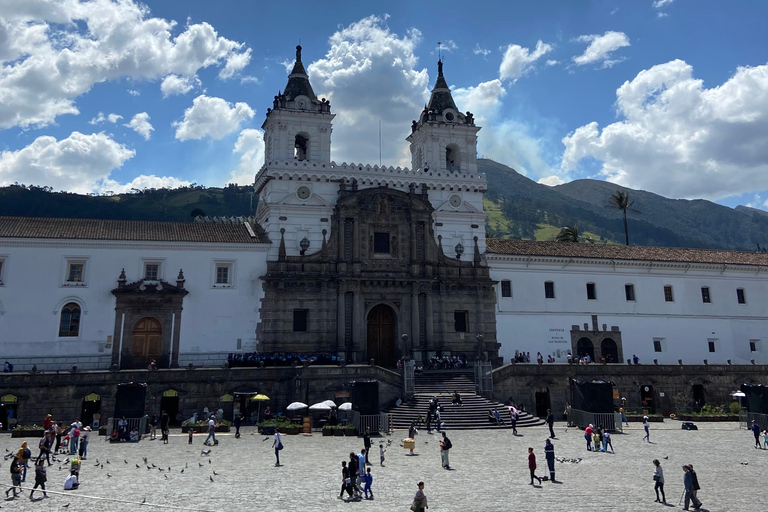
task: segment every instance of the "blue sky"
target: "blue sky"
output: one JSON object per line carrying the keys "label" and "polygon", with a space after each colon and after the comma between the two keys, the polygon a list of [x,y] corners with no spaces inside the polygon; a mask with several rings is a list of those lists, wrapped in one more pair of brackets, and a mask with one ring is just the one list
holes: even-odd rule
{"label": "blue sky", "polygon": [[263,162],[261,123],[274,95],[283,87],[299,40],[315,91],[331,100],[334,113],[333,159],[378,164],[378,122],[382,121],[384,162],[393,165],[409,165],[405,139],[436,77],[437,41],[442,42],[446,76],[460,109],[473,111],[480,126],[478,153],[511,166],[532,179],[551,185],[579,178],[603,179],[673,197],[703,197],[731,206],[747,204],[768,210],[768,3],[763,1],[653,0],[435,2],[334,2],[158,1],[0,0],[0,185],[17,182],[85,193],[98,193],[191,183],[220,186],[228,182],[249,183]]}

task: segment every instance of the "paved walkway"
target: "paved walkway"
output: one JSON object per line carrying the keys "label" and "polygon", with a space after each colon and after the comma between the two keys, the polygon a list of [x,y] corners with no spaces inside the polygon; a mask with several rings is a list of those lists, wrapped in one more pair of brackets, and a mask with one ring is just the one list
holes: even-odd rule
{"label": "paved walkway", "polygon": [[[108,444],[99,439],[90,444],[88,460],[83,463],[80,489],[32,503],[27,497],[0,502],[3,510],[58,510],[70,503],[69,511],[101,511],[172,510],[151,505],[201,511],[253,510],[328,511],[345,510],[408,511],[418,480],[424,480],[431,511],[455,511],[504,510],[593,512],[597,510],[676,510],[683,489],[681,463],[694,463],[702,489],[699,494],[706,510],[731,512],[767,510],[763,487],[768,468],[768,450],[754,450],[751,432],[738,429],[735,423],[700,424],[700,431],[679,431],[679,421],[652,425],[651,444],[641,441],[642,429],[634,425],[625,433],[612,436],[616,454],[586,452],[582,432],[557,425],[556,457],[582,458],[581,463],[556,463],[558,484],[544,482],[541,487],[528,485],[527,446],[533,446],[539,462],[539,476],[547,474],[543,451],[547,430],[539,426],[520,430],[521,436],[515,438],[509,430],[448,432],[454,446],[450,456],[454,471],[441,470],[437,435],[417,435],[417,456],[410,457],[399,444],[405,433],[399,431],[382,441],[392,440],[384,469],[378,466],[378,448],[373,468],[375,500],[347,504],[337,498],[340,485],[340,461],[347,459],[350,450],[360,451],[363,439],[313,436],[284,436],[285,449],[281,453],[282,467],[275,467],[271,440],[245,430],[240,440],[229,434],[219,435],[220,443],[209,456],[201,456],[203,436],[195,436],[194,445],[188,445],[186,435],[172,435],[170,444],[146,440],[136,444]],[[652,459],[661,460],[666,480],[668,507],[653,503]],[[67,472],[57,464],[48,469],[48,488],[61,492]],[[0,435],[0,451],[17,450],[22,440]],[[10,486],[9,462],[2,460],[0,466],[3,482]],[[143,457],[166,471],[146,468]],[[26,485],[32,486],[35,477],[30,469]],[[121,500],[113,502],[96,500],[85,496]]]}

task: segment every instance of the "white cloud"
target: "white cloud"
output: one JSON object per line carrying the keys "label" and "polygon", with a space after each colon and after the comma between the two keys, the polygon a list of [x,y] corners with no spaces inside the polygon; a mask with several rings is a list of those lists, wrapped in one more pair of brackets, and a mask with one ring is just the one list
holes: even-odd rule
{"label": "white cloud", "polygon": [[241,131],[235,144],[233,152],[241,154],[239,166],[234,170],[231,173],[227,183],[235,183],[240,185],[253,184],[256,174],[264,162],[264,146],[263,131],[256,129],[246,129]]}
{"label": "white cloud", "polygon": [[492,120],[496,115],[501,105],[501,102],[506,92],[500,79],[495,79],[490,81],[481,83],[476,86],[462,88],[458,88],[452,91],[452,95],[458,107],[464,111],[468,110],[472,112],[476,118],[477,124],[481,125],[486,122]]}
{"label": "white cloud", "polygon": [[602,35],[593,34],[591,35],[583,35],[577,38],[576,41],[590,43],[583,54],[573,57],[573,62],[577,65],[584,65],[592,63],[602,62],[602,67],[610,67],[625,59],[621,58],[613,59],[611,53],[620,48],[630,46],[630,41],[626,34],[622,32],[608,31]]}
{"label": "white cloud", "polygon": [[160,86],[161,91],[164,98],[174,95],[183,95],[189,92],[196,87],[201,85],[200,79],[195,76],[181,76],[173,74],[170,74],[163,79]]}
{"label": "white cloud", "polygon": [[142,190],[147,189],[177,188],[190,185],[191,182],[173,177],[166,176],[160,177],[153,175],[140,175],[135,178],[129,183],[123,184],[111,179],[104,179],[96,191],[102,194],[109,193],[120,194],[129,193],[134,189]]}
{"label": "white cloud", "polygon": [[183,120],[173,124],[176,128],[175,138],[182,141],[198,139],[209,137],[218,140],[230,133],[237,130],[242,122],[254,116],[254,112],[245,102],[239,102],[233,105],[221,98],[201,95],[194,99],[192,107],[185,110]]}
{"label": "white cloud", "polygon": [[560,63],[559,62],[558,60],[557,60],[551,59],[546,61],[546,65],[549,66],[554,66]]}
{"label": "white cloud", "polygon": [[656,9],[660,9],[672,3],[673,3],[674,0],[655,0],[652,5],[652,7]]}
{"label": "white cloud", "polygon": [[89,121],[89,124],[94,125],[104,123],[106,120],[110,123],[117,123],[123,116],[113,113],[111,113],[106,116],[100,111],[97,116],[93,118]]}
{"label": "white cloud", "polygon": [[611,181],[624,186],[652,191],[674,197],[717,199],[749,191],[768,189],[768,95],[768,64],[755,67],[740,67],[732,77],[720,86],[706,89],[700,79],[693,78],[693,68],[682,60],[675,60],[640,72],[633,80],[625,82],[617,91],[617,108],[623,119],[600,130],[595,122],[580,127],[563,139],[565,146],[561,164],[564,170],[575,170],[580,160],[590,157],[602,161],[601,174]]}
{"label": "white cloud", "polygon": [[540,178],[537,183],[552,187],[566,183],[562,178],[556,175],[551,175],[546,177]]}
{"label": "white cloud", "polygon": [[141,94],[140,91],[134,89],[130,89],[127,91],[129,95],[134,96],[138,96]]}
{"label": "white cloud", "polygon": [[252,51],[249,47],[247,50],[241,53],[233,53],[227,58],[225,66],[221,70],[219,74],[219,78],[224,79],[228,79],[240,74],[241,70],[245,68],[249,63],[251,59],[251,55]]}
{"label": "white cloud", "polygon": [[98,83],[125,77],[138,80],[155,80],[170,74],[193,77],[199,69],[211,66],[224,66],[222,78],[239,70],[251,54],[242,44],[219,36],[209,23],[189,24],[179,33],[176,22],[150,16],[148,7],[130,0],[115,2],[108,0],[62,0],[56,3],[22,2],[3,2],[3,20],[0,24],[0,44],[6,37],[11,43],[0,45],[0,91],[4,92],[0,105],[0,128],[51,125],[59,115],[79,113],[75,100]]}
{"label": "white cloud", "polygon": [[150,117],[147,112],[142,112],[134,115],[130,122],[124,125],[132,129],[139,134],[146,140],[150,140],[151,133],[154,129],[149,121]]}
{"label": "white cloud", "polygon": [[[339,161],[370,162],[373,155],[378,155],[378,123],[381,119],[384,164],[410,164],[410,159],[405,157],[408,148],[403,140],[410,132],[410,121],[418,117],[427,97],[428,75],[426,69],[416,70],[417,58],[414,54],[414,48],[421,40],[421,33],[413,29],[400,36],[391,32],[382,17],[370,16],[339,30],[329,38],[330,47],[325,57],[310,64],[308,71],[315,91],[331,100],[333,113],[335,111],[333,157]],[[445,71],[450,76],[450,68]]]}
{"label": "white cloud", "polygon": [[51,187],[55,190],[62,190],[79,193],[88,193],[98,190],[102,181],[108,178],[112,170],[121,167],[123,163],[134,156],[135,152],[116,142],[104,133],[84,134],[74,131],[68,138],[57,140],[51,136],[40,136],[29,145],[16,151],[3,151],[0,155],[0,186],[5,186],[16,182]]}
{"label": "white cloud", "polygon": [[476,55],[481,55],[486,56],[490,54],[491,50],[484,48],[480,47],[479,43],[476,43],[475,47],[473,49],[473,53]]}
{"label": "white cloud", "polygon": [[509,80],[514,81],[527,74],[535,68],[534,63],[540,58],[550,52],[553,48],[550,44],[546,44],[539,40],[533,52],[527,48],[514,44],[510,44],[506,49],[499,70],[499,75],[502,80]]}
{"label": "white cloud", "polygon": [[441,42],[440,47],[443,51],[445,51],[449,52],[457,50],[459,48],[457,44],[452,40],[446,40],[448,41]]}

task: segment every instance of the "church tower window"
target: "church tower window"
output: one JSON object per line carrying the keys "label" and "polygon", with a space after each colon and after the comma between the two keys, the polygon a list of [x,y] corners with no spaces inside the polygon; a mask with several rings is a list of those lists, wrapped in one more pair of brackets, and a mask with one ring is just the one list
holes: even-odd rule
{"label": "church tower window", "polygon": [[294,153],[294,158],[300,161],[309,160],[308,153],[309,135],[305,133],[300,133],[295,136]]}
{"label": "church tower window", "polygon": [[446,168],[449,172],[460,171],[460,151],[457,145],[451,144],[446,147],[445,153],[446,155]]}
{"label": "church tower window", "polygon": [[390,254],[390,234],[387,232],[374,232],[374,253],[383,254]]}

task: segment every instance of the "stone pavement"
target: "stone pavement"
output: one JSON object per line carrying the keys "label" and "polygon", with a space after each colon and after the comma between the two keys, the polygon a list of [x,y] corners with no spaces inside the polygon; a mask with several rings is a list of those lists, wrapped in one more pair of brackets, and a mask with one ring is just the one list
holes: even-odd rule
{"label": "stone pavement", "polygon": [[[416,456],[411,457],[399,444],[405,433],[399,430],[382,441],[392,440],[384,469],[379,466],[376,438],[373,471],[375,500],[347,503],[338,499],[341,460],[347,460],[350,450],[362,449],[362,439],[313,436],[283,436],[285,448],[281,453],[282,467],[275,467],[271,438],[251,434],[253,429],[244,428],[240,440],[229,434],[219,434],[220,443],[209,456],[201,456],[203,436],[196,434],[193,446],[188,445],[186,435],[172,435],[169,444],[146,440],[136,444],[108,444],[97,438],[89,447],[89,459],[82,464],[80,489],[32,503],[27,497],[0,502],[3,510],[59,510],[69,503],[68,511],[195,510],[200,512],[236,510],[337,511],[408,511],[418,481],[423,479],[430,506],[429,511],[500,511],[505,510],[590,512],[628,508],[639,511],[676,510],[683,489],[681,463],[694,463],[702,489],[699,494],[706,510],[726,512],[768,510],[761,483],[768,472],[768,450],[754,450],[751,432],[738,429],[735,423],[699,424],[700,431],[679,431],[679,422],[652,423],[651,444],[643,442],[639,424],[612,436],[616,454],[586,452],[582,431],[557,424],[556,457],[582,458],[580,463],[556,463],[558,484],[544,482],[541,487],[528,485],[527,446],[535,447],[541,477],[548,474],[543,452],[547,431],[543,426],[521,429],[518,438],[509,431],[466,431],[448,432],[454,447],[451,452],[452,471],[441,470],[437,435],[418,434]],[[663,463],[669,509],[653,502],[652,459],[657,458]],[[62,492],[67,472],[56,464],[48,469],[48,489]],[[0,451],[17,450],[22,440],[0,435]],[[10,487],[9,462],[2,459],[0,466],[1,481]],[[141,457],[166,470],[147,469]],[[32,486],[35,479],[30,469],[25,485]],[[116,499],[120,502],[100,501],[85,496]]]}

